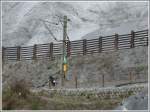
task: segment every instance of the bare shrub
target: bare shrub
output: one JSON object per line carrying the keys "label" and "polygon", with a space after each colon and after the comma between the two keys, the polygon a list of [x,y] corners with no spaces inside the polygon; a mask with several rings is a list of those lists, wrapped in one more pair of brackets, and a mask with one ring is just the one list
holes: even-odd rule
{"label": "bare shrub", "polygon": [[3,100],[2,98],[3,105],[3,109],[8,109],[6,110],[17,108],[21,105],[19,104],[23,104],[21,103],[25,104],[27,97],[31,94],[29,89],[30,89],[29,85],[26,81],[22,79],[23,80],[14,80],[10,82],[9,81],[8,88],[4,88],[3,93]]}
{"label": "bare shrub", "polygon": [[26,81],[22,79],[23,80],[17,80],[13,82],[10,86],[10,88],[13,94],[14,93],[15,93],[24,98],[26,98],[29,93],[30,93],[29,89],[29,85]]}

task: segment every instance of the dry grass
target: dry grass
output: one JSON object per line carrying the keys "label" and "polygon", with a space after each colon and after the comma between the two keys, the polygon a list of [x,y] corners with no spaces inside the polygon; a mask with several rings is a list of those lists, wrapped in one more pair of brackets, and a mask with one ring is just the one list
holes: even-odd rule
{"label": "dry grass", "polygon": [[27,82],[23,80],[19,80],[19,81],[16,80],[10,83],[8,88],[4,89],[3,91],[2,104],[3,102],[2,108],[5,110],[18,109],[16,110],[21,109],[40,109],[40,108],[39,104],[40,106],[45,101],[43,101],[37,96],[30,92],[30,88]]}
{"label": "dry grass", "polygon": [[45,104],[45,109],[52,110],[69,110],[67,109],[72,110],[99,110],[103,109],[106,110],[110,109],[110,110],[115,108],[118,104],[120,104],[123,98],[122,97],[118,98],[120,97],[114,99],[104,98],[106,99],[101,99],[95,95],[91,94],[87,94],[86,92],[81,94],[77,96],[73,95],[65,96],[63,94],[63,96],[59,94],[55,91],[50,94],[45,93],[43,92],[39,93],[41,99],[46,100],[47,102],[47,104]]}
{"label": "dry grass", "polygon": [[29,89],[30,89],[26,83],[27,82],[21,81],[16,81],[16,82],[10,85],[10,87],[4,90],[3,91],[3,109],[6,110],[29,110],[27,109],[34,110],[65,110],[70,109],[68,110],[88,109],[86,110],[90,109],[94,110],[98,109],[114,109],[122,100],[122,98],[108,99],[110,98],[102,99],[101,99],[92,95],[86,93],[82,94],[79,96],[63,96],[55,92],[51,94],[42,92],[34,93],[30,92]]}

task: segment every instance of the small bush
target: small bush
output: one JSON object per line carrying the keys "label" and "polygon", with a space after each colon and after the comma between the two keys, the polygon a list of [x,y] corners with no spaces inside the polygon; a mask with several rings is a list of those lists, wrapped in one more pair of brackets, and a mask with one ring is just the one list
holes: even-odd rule
{"label": "small bush", "polygon": [[136,71],[139,72],[143,71],[148,69],[148,67],[144,65],[140,65],[136,67]]}
{"label": "small bush", "polygon": [[30,95],[29,87],[26,81],[24,80],[18,80],[20,81],[15,81],[14,83],[10,85],[10,90],[12,93],[16,93],[17,94],[21,97],[26,98],[29,93]]}
{"label": "small bush", "polygon": [[51,69],[52,68],[50,64],[47,68],[47,69]]}
{"label": "small bush", "polygon": [[8,86],[8,88],[4,89],[3,92],[3,96],[2,100],[3,104],[3,109],[6,110],[4,109],[8,110],[16,108],[18,108],[23,104],[27,101],[26,100],[31,93],[30,94],[28,83],[24,80],[14,80],[16,81],[11,81]]}

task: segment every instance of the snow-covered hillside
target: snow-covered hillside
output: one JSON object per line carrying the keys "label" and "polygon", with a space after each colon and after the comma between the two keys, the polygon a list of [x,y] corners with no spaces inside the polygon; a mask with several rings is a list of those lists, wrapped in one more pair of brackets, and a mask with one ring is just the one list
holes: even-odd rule
{"label": "snow-covered hillside", "polygon": [[128,33],[132,30],[140,30],[147,29],[148,19],[148,2],[2,2],[2,29],[3,27],[2,33],[3,39],[2,37],[3,46],[11,46],[24,45],[24,46],[42,43],[56,42],[52,37],[53,34],[57,39],[62,39],[62,20],[64,15],[67,15],[70,20],[71,20],[68,24],[68,35],[71,40],[75,40],[83,38],[96,38],[100,35],[110,35],[114,33],[118,33],[120,34],[124,33]]}

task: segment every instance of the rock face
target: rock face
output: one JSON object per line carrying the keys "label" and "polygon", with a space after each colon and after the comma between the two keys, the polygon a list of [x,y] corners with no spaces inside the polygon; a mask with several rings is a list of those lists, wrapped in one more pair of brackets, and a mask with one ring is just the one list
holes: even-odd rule
{"label": "rock face", "polygon": [[[102,87],[102,76],[104,76],[104,86],[113,86],[117,84],[128,82],[145,81],[147,81],[148,77],[148,52],[147,47],[136,47],[138,48],[120,50],[116,51],[108,52],[86,56],[71,57],[68,61],[69,66],[69,70],[67,74],[67,80],[65,80],[65,87],[68,88],[74,88],[75,86],[75,82],[74,77],[76,74],[77,78],[77,86],[78,88],[91,87]],[[61,85],[61,70],[62,66],[61,58],[57,56],[55,61],[46,60],[36,61],[31,61],[11,62],[7,62],[3,63],[3,87],[4,87],[10,82],[13,80],[19,80],[23,79],[28,81],[28,82],[32,83],[32,87],[38,88],[41,87],[48,87],[48,77],[50,76],[54,76],[57,80],[58,84],[57,85],[58,89]]]}
{"label": "rock face", "polygon": [[[81,39],[82,37],[87,39],[92,38],[96,38],[102,36],[111,35],[115,33],[124,34],[130,33],[131,30],[139,30],[148,29],[148,3],[140,2],[92,2],[94,3],[86,2],[2,2],[2,21],[3,31],[2,36],[3,46],[15,46],[22,45],[27,46],[25,45],[42,44],[47,43],[55,41],[52,37],[52,35],[47,29],[43,23],[45,21],[51,32],[60,40],[62,40],[63,33],[61,21],[62,21],[64,15],[67,15],[70,20],[71,20],[68,24],[67,31],[68,29],[68,35],[72,41],[73,40]],[[51,23],[59,23],[57,25]]]}
{"label": "rock face", "polygon": [[148,108],[148,89],[144,88],[146,89],[141,90],[143,91],[141,92],[136,95],[131,96],[123,101],[121,106],[120,106],[115,110],[147,110]]}

